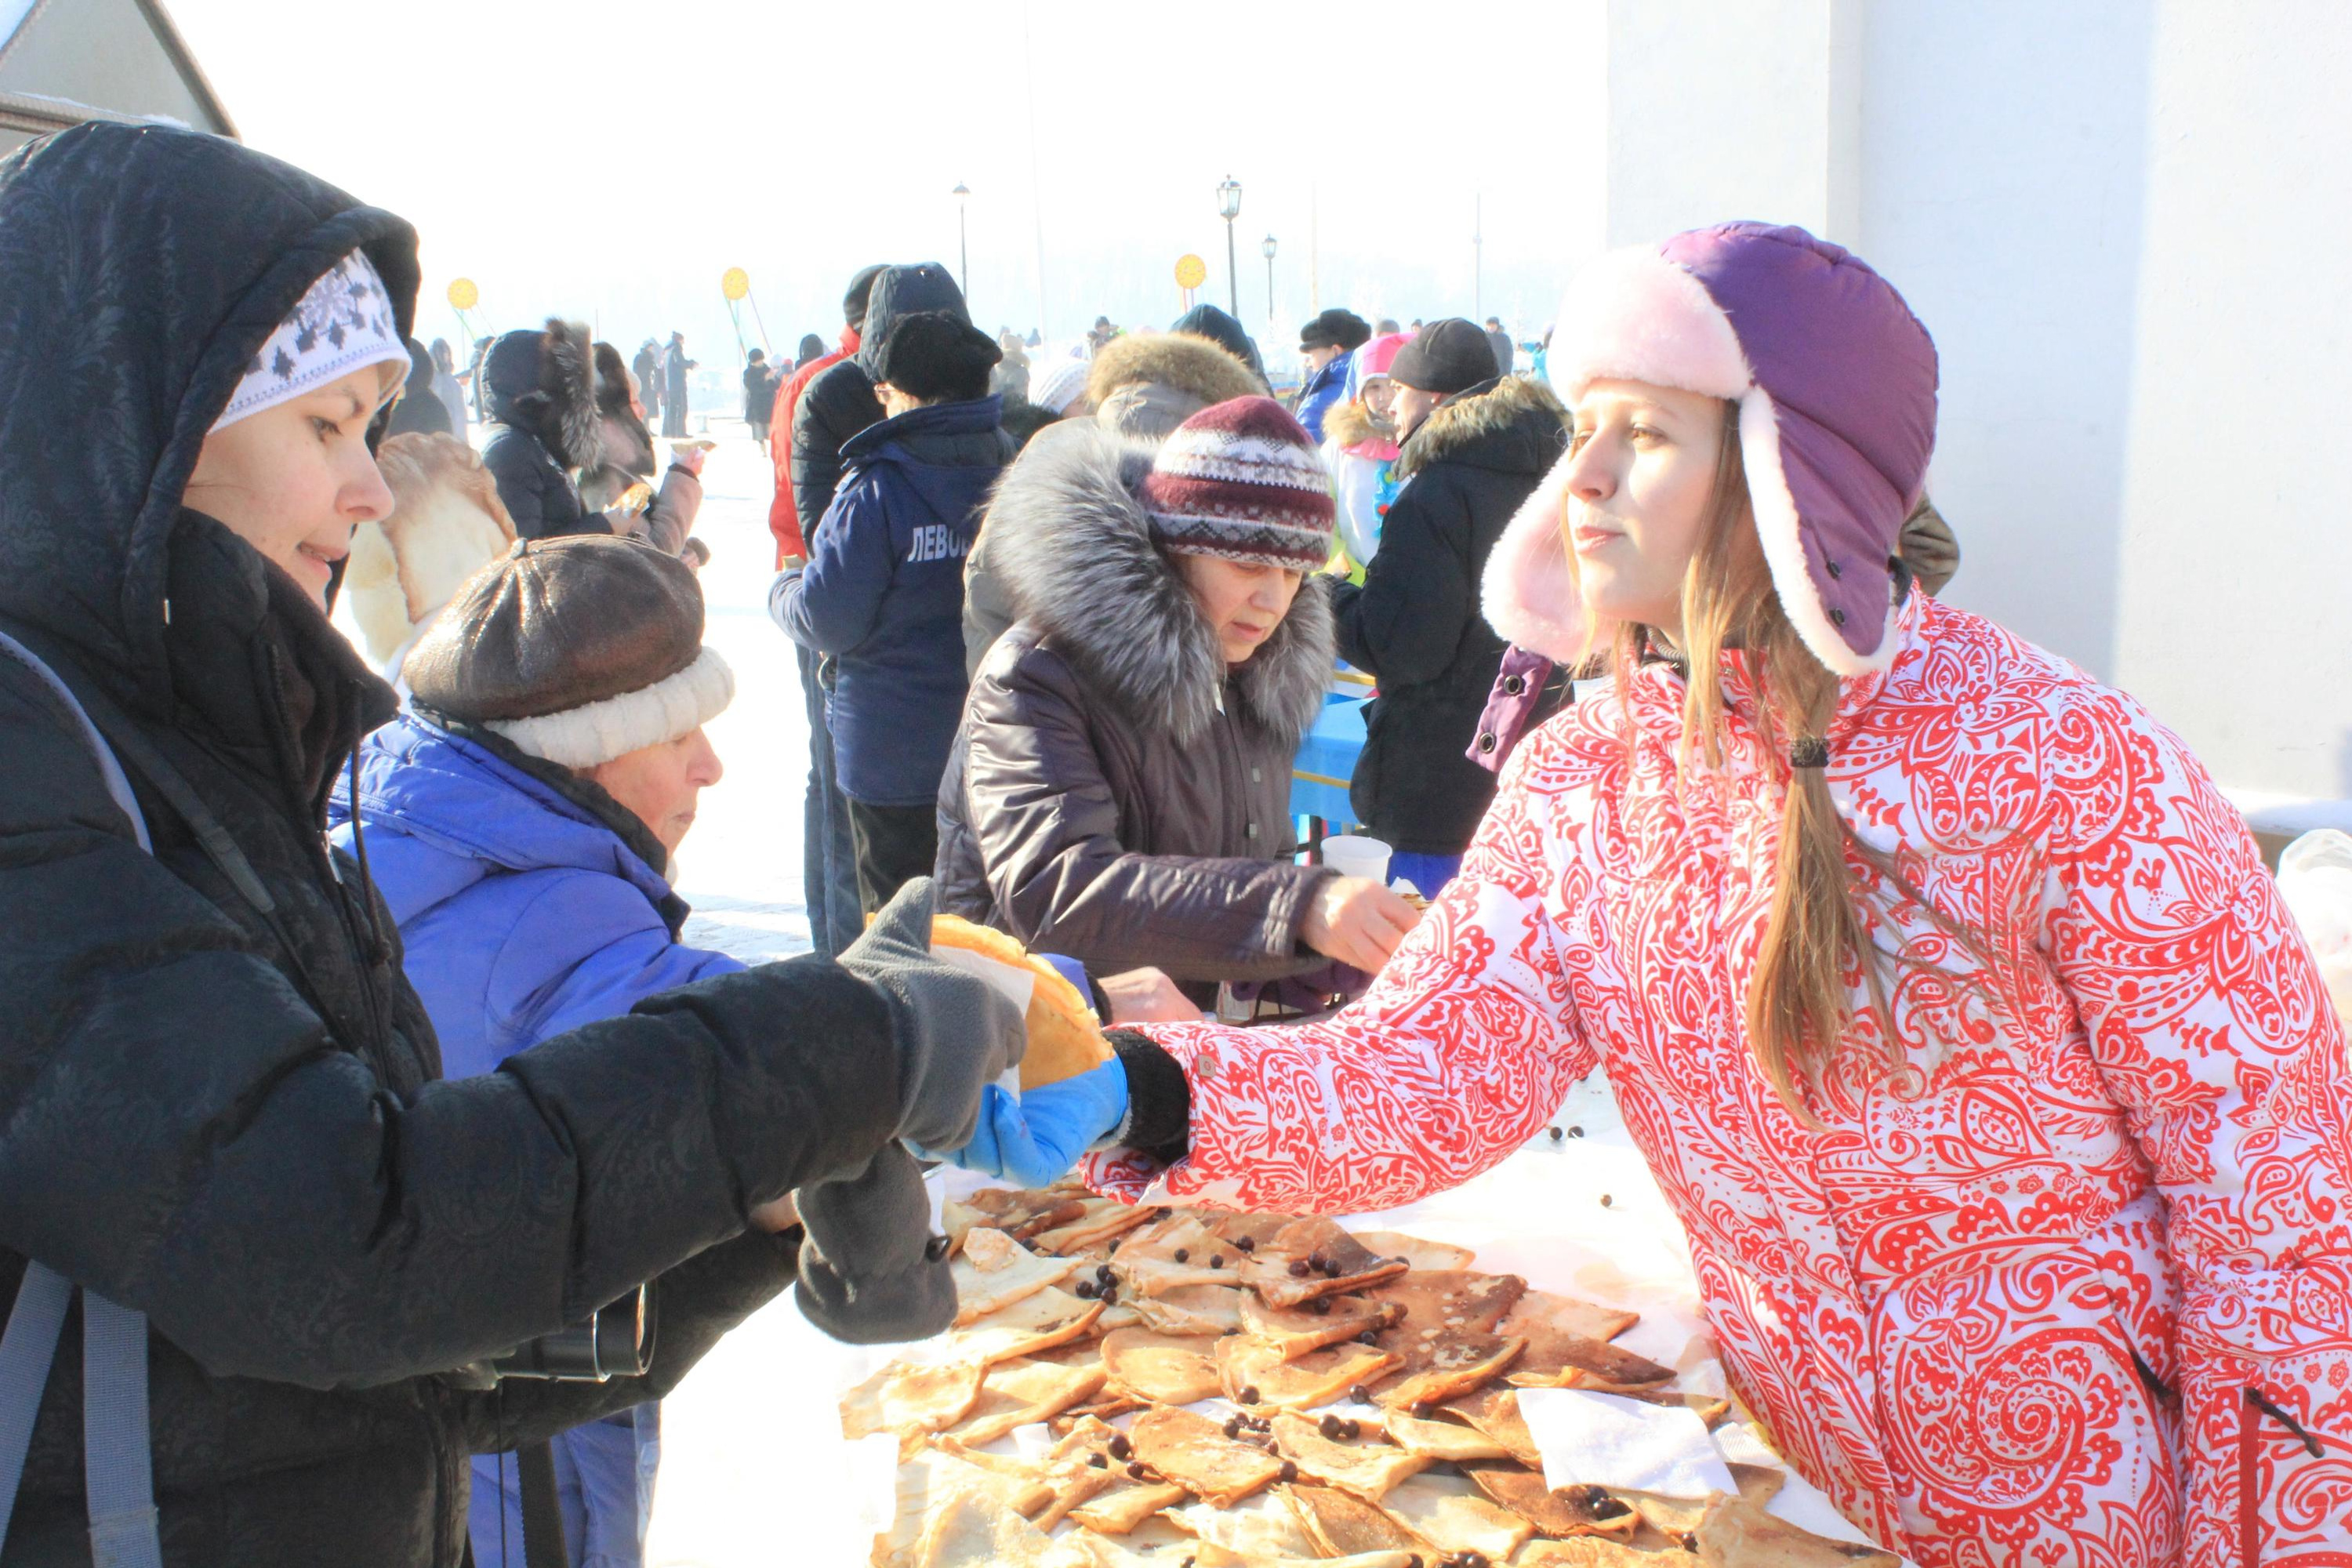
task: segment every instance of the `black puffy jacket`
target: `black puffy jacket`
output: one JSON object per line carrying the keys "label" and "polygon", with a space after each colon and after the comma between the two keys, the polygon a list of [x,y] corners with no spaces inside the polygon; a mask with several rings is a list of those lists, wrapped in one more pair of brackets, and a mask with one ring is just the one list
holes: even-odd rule
{"label": "black puffy jacket", "polygon": [[1411,854],[1452,855],[1465,850],[1495,791],[1495,778],[1465,756],[1501,662],[1504,644],[1480,613],[1479,586],[1487,556],[1506,526],[1567,447],[1567,415],[1549,390],[1530,380],[1503,376],[1442,403],[1405,443],[1399,463],[1408,480],[1384,519],[1380,546],[1360,587],[1342,584],[1334,594],[1340,657],[1376,676],[1379,693],[1367,709],[1368,740],[1351,779],[1350,802],[1369,833]]}
{"label": "black puffy jacket", "polygon": [[[392,711],[391,696],[289,578],[180,497],[203,440],[263,340],[334,259],[363,247],[408,321],[418,275],[413,230],[301,173],[215,137],[93,123],[35,142],[0,165],[0,626],[40,647],[111,717],[158,853],[139,850],[65,713],[21,666],[0,660],[0,1299],[13,1300],[26,1256],[149,1316],[152,1442],[166,1563],[455,1564],[463,1550],[468,1453],[507,1447],[665,1393],[719,1335],[790,1281],[795,1242],[745,1231],[747,1207],[867,1159],[896,1125],[897,1053],[884,999],[831,963],[796,959],[676,992],[510,1058],[497,1074],[445,1083],[428,1020],[399,971],[395,928],[353,865],[330,858],[321,834],[326,791],[359,732]],[[466,1392],[437,1373],[558,1328],[650,1279],[661,1315],[656,1364],[645,1379]],[[68,1318],[1,1563],[85,1563],[79,1311]],[[168,800],[133,753],[148,747],[188,789]],[[191,827],[201,817],[224,826],[237,853],[207,853]],[[241,895],[226,867],[250,868],[255,896]]]}

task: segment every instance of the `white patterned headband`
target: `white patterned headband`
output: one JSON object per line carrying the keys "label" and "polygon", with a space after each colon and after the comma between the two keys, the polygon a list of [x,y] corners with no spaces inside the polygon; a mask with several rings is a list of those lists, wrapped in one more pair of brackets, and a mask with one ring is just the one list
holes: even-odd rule
{"label": "white patterned headband", "polygon": [[319,388],[370,365],[397,363],[402,374],[386,384],[386,395],[404,382],[412,362],[398,331],[393,302],[377,271],[362,251],[354,250],[313,283],[289,314],[259,349],[222,416],[212,428],[215,431]]}

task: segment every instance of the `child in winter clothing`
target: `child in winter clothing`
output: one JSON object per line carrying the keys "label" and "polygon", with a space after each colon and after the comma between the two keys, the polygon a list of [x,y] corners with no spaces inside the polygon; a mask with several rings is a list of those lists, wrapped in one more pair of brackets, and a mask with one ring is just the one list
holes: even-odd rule
{"label": "child in winter clothing", "polygon": [[[1255,1212],[1363,1212],[1465,1181],[1520,1147],[1577,1077],[1605,1065],[1633,1134],[1683,1221],[1724,1368],[1781,1454],[1874,1538],[1926,1568],[2000,1562],[2322,1563],[2344,1547],[2344,1510],[2305,1502],[2351,1487],[2352,1059],[2324,986],[2244,825],[2181,743],[2129,698],[1986,622],[1913,591],[1895,550],[1933,445],[1935,348],[1895,291],[1855,258],[1798,229],[1735,223],[1605,258],[1570,288],[1549,364],[1577,416],[1577,442],[1496,547],[1484,581],[1487,615],[1515,642],[1570,665],[1603,645],[1615,679],[1522,745],[1459,876],[1360,1003],[1328,1021],[1274,1029],[1149,1026],[1168,1064],[1125,1053],[1127,1152],[1091,1168],[1097,1184],[1132,1202],[1203,1202]],[[1053,1100],[991,1101],[990,1147],[1032,1154]],[[1105,1128],[1091,1118],[1058,1141],[1063,1158]]]}
{"label": "child in winter clothing", "polygon": [[1345,574],[1359,584],[1377,551],[1382,525],[1403,484],[1396,470],[1400,452],[1391,415],[1391,365],[1410,338],[1400,332],[1370,339],[1347,360],[1344,400],[1333,405],[1326,417],[1322,456],[1333,478],[1338,509],[1338,532]]}
{"label": "child in winter clothing", "polygon": [[845,479],[818,526],[809,565],[780,574],[771,592],[771,614],[790,637],[837,662],[826,711],[841,790],[847,796],[862,906],[870,913],[910,879],[929,875],[936,851],[935,802],[966,688],[961,627],[963,561],[977,529],[982,500],[1013,450],[999,426],[1001,401],[985,390],[1000,352],[992,341],[952,313],[938,311],[900,316],[891,324],[876,358],[876,389],[888,416],[844,446]]}

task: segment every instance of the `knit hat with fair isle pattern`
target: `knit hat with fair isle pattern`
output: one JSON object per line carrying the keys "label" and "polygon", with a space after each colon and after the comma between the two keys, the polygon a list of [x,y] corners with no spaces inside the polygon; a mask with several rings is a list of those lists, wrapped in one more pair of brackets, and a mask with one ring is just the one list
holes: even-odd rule
{"label": "knit hat with fair isle pattern", "polygon": [[1239,397],[1202,410],[1184,420],[1160,447],[1140,494],[1157,542],[1171,553],[1207,555],[1244,563],[1269,564],[1309,574],[1325,564],[1332,548],[1336,512],[1328,476],[1311,439],[1296,419],[1270,397]]}

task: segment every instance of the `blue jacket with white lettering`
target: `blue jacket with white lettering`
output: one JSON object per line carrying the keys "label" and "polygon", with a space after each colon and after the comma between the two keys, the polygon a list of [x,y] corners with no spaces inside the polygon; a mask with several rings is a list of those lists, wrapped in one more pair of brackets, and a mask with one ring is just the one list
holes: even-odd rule
{"label": "blue jacket with white lettering", "polygon": [[843,445],[845,477],[815,531],[806,569],[780,575],[770,592],[771,615],[790,637],[830,658],[827,713],[841,787],[851,798],[874,805],[917,805],[935,800],[967,689],[961,626],[964,560],[978,529],[984,496],[1017,447],[1000,428],[1001,399],[991,397],[922,406],[871,426]]}

